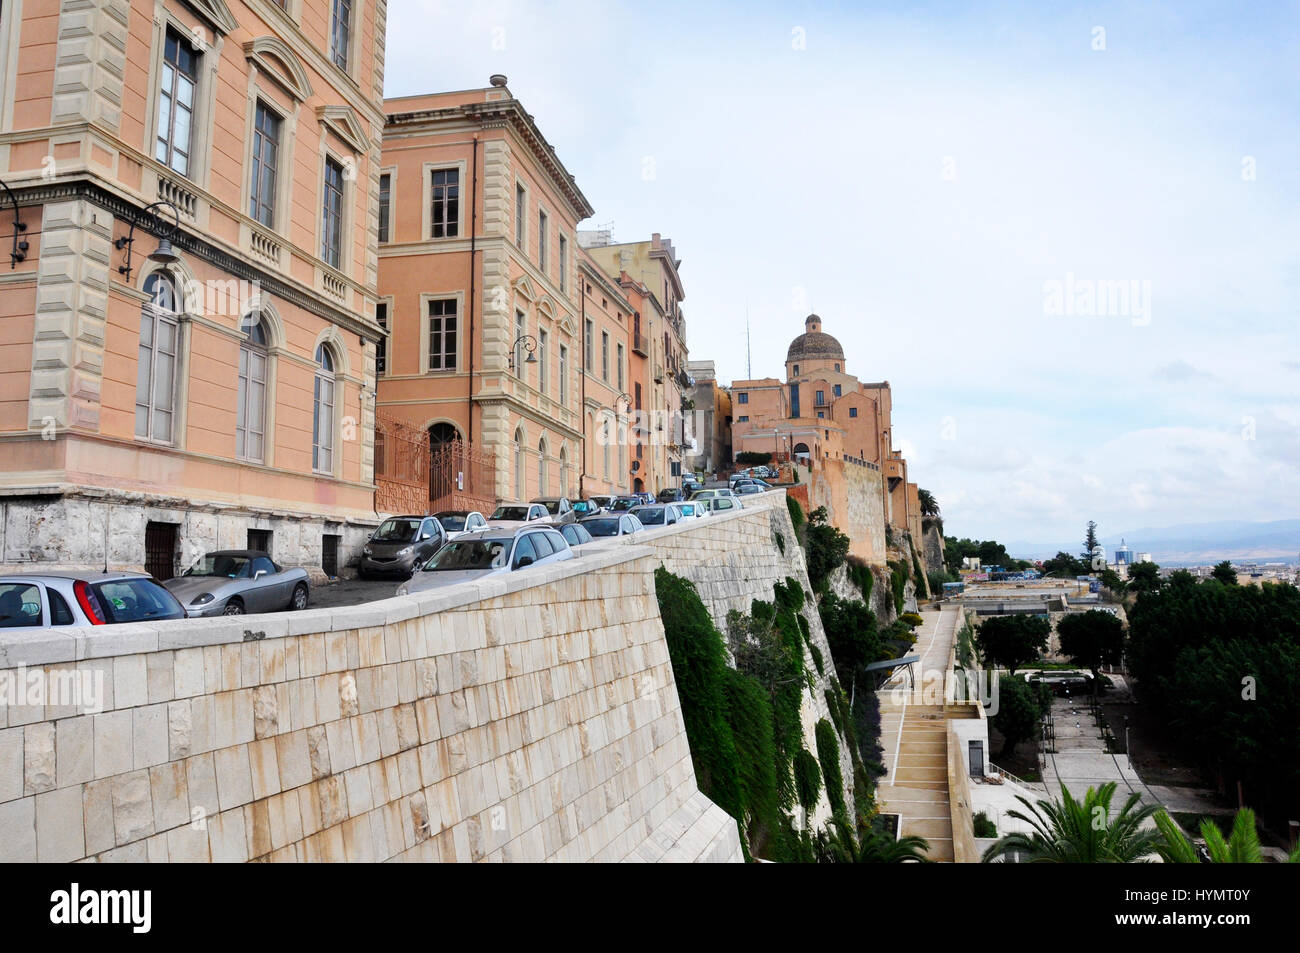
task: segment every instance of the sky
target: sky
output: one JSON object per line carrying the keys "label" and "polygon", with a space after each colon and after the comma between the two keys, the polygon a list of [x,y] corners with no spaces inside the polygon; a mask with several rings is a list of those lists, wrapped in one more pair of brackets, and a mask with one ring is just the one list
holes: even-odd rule
{"label": "sky", "polygon": [[1097,520],[1103,533],[1215,520],[1277,520],[1300,512],[1300,5],[1221,3],[656,3],[390,0],[386,95],[473,88],[502,72],[597,211],[582,227],[612,226],[616,241],[671,237],[681,259],[690,359],[715,361],[722,382],[747,376],[745,321],[753,376],[782,376],[786,349],[812,310],[845,347],[847,372],[893,385],[895,446],[908,457],[910,477],[937,496],[948,535],[1081,544],[1086,520]]}

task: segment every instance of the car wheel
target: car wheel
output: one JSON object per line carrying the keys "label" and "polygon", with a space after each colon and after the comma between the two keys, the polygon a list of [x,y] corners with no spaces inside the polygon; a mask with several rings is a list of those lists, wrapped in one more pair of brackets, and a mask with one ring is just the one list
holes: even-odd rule
{"label": "car wheel", "polygon": [[294,589],[291,601],[291,609],[296,610],[305,610],[308,605],[308,587],[304,584],[300,583]]}
{"label": "car wheel", "polygon": [[245,614],[245,609],[242,600],[234,598],[227,603],[222,612],[223,615],[240,615]]}

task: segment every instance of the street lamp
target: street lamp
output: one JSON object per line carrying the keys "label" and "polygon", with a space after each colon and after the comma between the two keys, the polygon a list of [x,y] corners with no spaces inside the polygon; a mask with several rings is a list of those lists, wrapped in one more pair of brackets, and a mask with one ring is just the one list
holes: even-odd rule
{"label": "street lamp", "polygon": [[25,232],[27,227],[26,223],[21,220],[17,199],[8,185],[1,180],[0,185],[13,209],[14,221],[13,246],[11,252],[11,271],[16,267],[16,263],[25,259],[29,244],[26,240],[20,238],[20,233]]}
{"label": "street lamp", "polygon": [[148,216],[157,210],[169,210],[175,221],[174,225],[167,223],[154,213],[151,220],[155,223],[152,230],[158,233],[159,243],[156,249],[147,256],[147,260],[166,265],[173,264],[179,261],[179,255],[173,250],[170,239],[179,227],[180,221],[179,209],[172,202],[161,200],[152,203],[143,208],[138,216],[132,218],[128,236],[116,238],[113,246],[118,250],[127,249],[126,263],[118,267],[118,271],[129,281],[131,276],[134,233],[136,226]]}
{"label": "street lamp", "polygon": [[536,338],[531,335],[525,334],[518,337],[512,345],[510,356],[508,362],[509,369],[513,372],[516,368],[516,361],[515,356],[521,344],[527,355],[523,362],[525,364],[537,364],[535,352],[538,346]]}

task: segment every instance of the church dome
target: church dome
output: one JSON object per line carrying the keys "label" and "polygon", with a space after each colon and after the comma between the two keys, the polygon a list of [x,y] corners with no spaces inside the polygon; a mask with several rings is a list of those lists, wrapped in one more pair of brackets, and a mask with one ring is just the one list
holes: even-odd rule
{"label": "church dome", "polygon": [[811,313],[805,321],[806,331],[791,342],[787,355],[787,363],[805,360],[827,360],[844,361],[844,353],[839,341],[834,337],[821,331],[821,318]]}

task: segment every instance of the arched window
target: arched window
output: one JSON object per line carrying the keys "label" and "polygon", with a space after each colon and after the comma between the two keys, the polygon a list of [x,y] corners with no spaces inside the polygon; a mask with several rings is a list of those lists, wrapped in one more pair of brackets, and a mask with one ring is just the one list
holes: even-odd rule
{"label": "arched window", "polygon": [[263,462],[265,451],[264,442],[269,334],[265,318],[258,311],[244,317],[240,327],[246,339],[241,343],[239,356],[236,435],[236,454],[239,458],[258,463]]}
{"label": "arched window", "polygon": [[515,431],[514,442],[515,466],[515,494],[518,499],[522,500],[526,498],[524,453],[524,434],[521,427]]}
{"label": "arched window", "polygon": [[538,496],[548,494],[547,473],[547,445],[544,437],[539,441],[538,450]]}
{"label": "arched window", "polygon": [[611,476],[611,456],[610,447],[613,440],[611,420],[606,416],[602,424],[604,437],[603,444],[603,471],[605,480],[608,482]]}
{"label": "arched window", "polygon": [[137,388],[135,407],[135,433],[137,437],[169,443],[173,442],[176,383],[175,377],[179,335],[178,312],[181,311],[174,280],[167,273],[156,272],[145,279],[144,290],[150,300],[142,306],[138,353]]}
{"label": "arched window", "polygon": [[336,385],[334,356],[329,346],[322,344],[317,349],[315,357],[317,365],[314,384],[313,429],[313,470],[332,474],[334,470],[335,398]]}
{"label": "arched window", "polygon": [[560,474],[560,479],[559,494],[562,496],[567,496],[569,492],[569,465],[568,461],[567,448],[562,447],[559,454]]}

